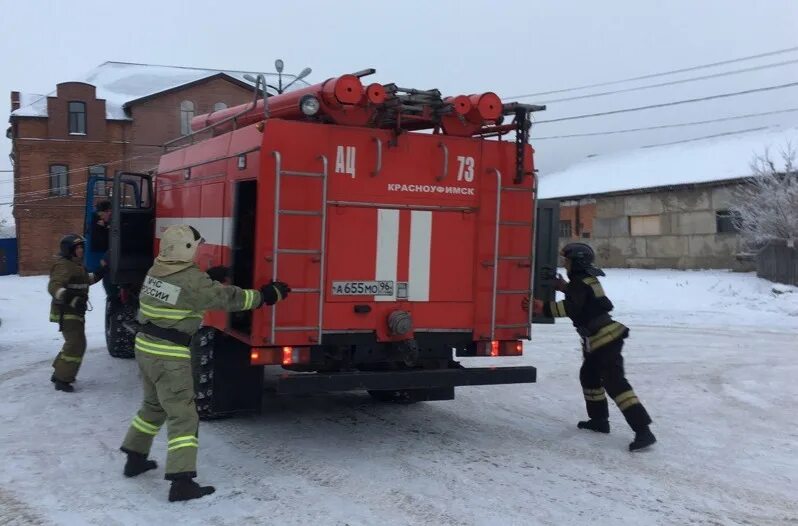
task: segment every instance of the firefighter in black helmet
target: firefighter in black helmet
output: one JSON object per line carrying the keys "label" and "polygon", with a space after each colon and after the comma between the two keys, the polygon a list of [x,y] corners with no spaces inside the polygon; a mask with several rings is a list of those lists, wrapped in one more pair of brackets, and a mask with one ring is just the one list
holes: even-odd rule
{"label": "firefighter in black helmet", "polygon": [[[539,300],[533,302],[533,313],[548,316],[570,318],[582,340],[584,361],[580,371],[580,380],[583,390],[589,420],[578,422],[578,428],[609,434],[607,393],[611,396],[635,433],[635,439],[629,444],[629,450],[633,451],[645,448],[655,443],[656,439],[649,428],[651,420],[647,412],[625,377],[622,354],[623,340],[629,335],[629,329],[611,318],[609,314],[614,305],[605,294],[598,277],[606,274],[594,265],[595,255],[591,247],[584,243],[571,243],[562,248],[561,255],[565,260],[569,282],[557,276],[557,289],[566,295],[563,301],[545,303]],[[524,308],[529,308],[527,299]]]}
{"label": "firefighter in black helmet", "polygon": [[52,297],[50,316],[50,321],[58,324],[65,343],[53,362],[54,371],[51,380],[58,391],[71,392],[75,389],[72,385],[79,370],[86,348],[85,325],[85,313],[87,309],[89,286],[101,280],[106,270],[104,266],[94,273],[87,272],[82,263],[85,239],[77,234],[68,234],[61,239],[58,259],[51,268],[48,291]]}

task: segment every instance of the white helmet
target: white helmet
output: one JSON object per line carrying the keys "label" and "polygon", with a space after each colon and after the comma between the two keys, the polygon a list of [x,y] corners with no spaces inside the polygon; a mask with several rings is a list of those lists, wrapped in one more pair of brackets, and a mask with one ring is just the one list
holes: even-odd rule
{"label": "white helmet", "polygon": [[193,262],[198,248],[204,241],[197,230],[189,225],[184,224],[182,225],[174,225],[167,228],[163,234],[160,244],[158,259],[164,262]]}

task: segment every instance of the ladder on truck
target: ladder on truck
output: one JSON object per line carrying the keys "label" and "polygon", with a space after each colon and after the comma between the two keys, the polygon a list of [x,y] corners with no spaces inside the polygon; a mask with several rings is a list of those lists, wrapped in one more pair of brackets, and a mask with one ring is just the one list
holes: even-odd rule
{"label": "ladder on truck", "polygon": [[[533,187],[529,188],[517,186],[503,186],[502,181],[502,175],[499,169],[493,168],[489,170],[495,173],[497,182],[496,193],[496,209],[494,239],[494,249],[490,335],[491,342],[495,339],[497,329],[525,329],[527,338],[531,337],[530,328],[532,323],[533,311],[531,303],[529,307],[527,324],[496,324],[496,305],[498,295],[521,295],[528,296],[533,295],[535,262],[535,242],[534,235],[530,242],[530,254],[500,254],[500,243],[502,227],[528,227],[534,232],[537,215],[536,201],[537,183],[533,178]],[[504,220],[502,216],[502,192],[529,192],[532,200],[532,222]],[[499,267],[499,262],[504,260],[517,261],[519,266],[530,266],[530,278],[528,290],[498,289]]]}
{"label": "ladder on truck", "polygon": [[[318,294],[318,326],[277,326],[277,305],[272,306],[270,343],[275,345],[277,332],[294,332],[317,331],[317,344],[321,344],[322,337],[326,258],[326,240],[328,173],[328,159],[324,154],[318,157],[322,164],[322,172],[309,172],[284,170],[282,166],[282,156],[278,150],[271,152],[275,158],[275,192],[273,228],[273,252],[272,279],[277,281],[279,255],[284,254],[303,254],[319,258],[320,269],[318,286],[302,287],[291,287],[292,294]],[[279,247],[280,218],[283,216],[319,217],[321,221],[320,231],[320,240],[318,248],[300,249],[287,249]],[[281,183],[283,177],[301,177],[319,180],[322,186],[322,201],[320,210],[287,210],[281,208]]]}

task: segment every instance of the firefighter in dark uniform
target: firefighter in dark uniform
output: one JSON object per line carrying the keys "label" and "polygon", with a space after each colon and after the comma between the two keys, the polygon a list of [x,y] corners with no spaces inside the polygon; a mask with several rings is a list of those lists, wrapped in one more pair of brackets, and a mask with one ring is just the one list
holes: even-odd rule
{"label": "firefighter in dark uniform", "polygon": [[172,481],[168,501],[181,501],[199,498],[214,492],[213,486],[201,486],[195,482],[198,441],[198,417],[194,401],[194,388],[191,365],[190,340],[198,330],[206,310],[222,310],[230,312],[253,310],[263,305],[273,305],[286,297],[291,290],[286,284],[276,281],[263,286],[260,290],[250,290],[222,284],[200,270],[194,261],[197,249],[203,241],[199,233],[190,225],[174,225],[165,231],[161,240],[159,254],[145,279],[140,296],[139,329],[135,339],[135,352],[143,383],[143,403],[131,423],[120,449],[128,455],[123,473],[130,478],[157,467],[155,462],[147,458],[154,438],[166,422],[168,435],[165,479]]}
{"label": "firefighter in dark uniform", "polygon": [[52,297],[50,313],[50,321],[58,324],[64,339],[64,345],[53,362],[54,372],[51,378],[56,390],[67,392],[74,392],[72,384],[76,379],[86,348],[85,325],[85,312],[87,311],[89,287],[102,279],[106,269],[103,265],[96,273],[89,273],[82,264],[85,241],[83,237],[75,234],[68,234],[61,239],[59,258],[51,268],[48,291]]}
{"label": "firefighter in dark uniform", "polygon": [[605,275],[603,271],[593,265],[595,254],[589,245],[582,243],[572,243],[565,246],[560,254],[564,257],[569,283],[558,276],[557,289],[565,294],[565,300],[556,302],[544,302],[534,299],[533,308],[535,314],[556,317],[567,317],[571,319],[582,340],[584,361],[580,371],[580,380],[583,390],[589,420],[578,422],[578,428],[603,433],[609,433],[607,393],[613,399],[635,434],[635,439],[629,444],[629,450],[633,451],[645,448],[655,443],[656,439],[649,428],[651,420],[643,405],[625,377],[621,349],[630,329],[610,318],[609,312],[613,310],[613,304],[605,294],[598,277]]}

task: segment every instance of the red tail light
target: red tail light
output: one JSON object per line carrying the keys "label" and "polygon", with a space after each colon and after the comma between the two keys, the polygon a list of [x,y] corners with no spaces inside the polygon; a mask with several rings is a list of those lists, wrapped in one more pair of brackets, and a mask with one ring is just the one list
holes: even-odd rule
{"label": "red tail light", "polygon": [[310,347],[273,347],[271,348],[252,348],[250,352],[250,365],[282,365],[303,364],[310,363],[311,359]]}
{"label": "red tail light", "polygon": [[481,341],[477,343],[477,347],[476,356],[488,356],[492,357],[505,356],[519,356],[523,354],[523,344],[519,341]]}
{"label": "red tail light", "polygon": [[302,347],[282,347],[282,364],[287,365],[309,363],[310,361],[310,349]]}

